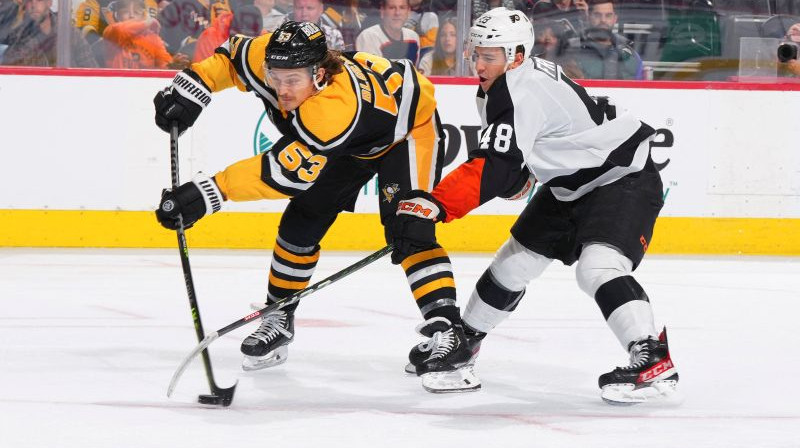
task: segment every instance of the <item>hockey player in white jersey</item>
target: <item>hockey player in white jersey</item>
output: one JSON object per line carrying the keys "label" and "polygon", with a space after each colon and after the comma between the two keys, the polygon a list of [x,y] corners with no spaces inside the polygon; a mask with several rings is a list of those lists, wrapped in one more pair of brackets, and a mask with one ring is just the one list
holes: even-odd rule
{"label": "hockey player in white jersey", "polygon": [[[595,300],[613,333],[630,355],[630,364],[599,376],[602,399],[614,403],[633,403],[672,396],[679,378],[669,354],[666,331],[657,332],[648,296],[631,274],[640,263],[649,244],[656,218],[663,204],[661,178],[649,154],[655,130],[629,113],[617,112],[606,98],[592,98],[553,62],[530,57],[534,41],[533,27],[524,13],[500,7],[479,16],[469,34],[469,51],[480,82],[476,100],[483,125],[479,148],[469,153],[469,159],[446,177],[431,193],[412,191],[399,203],[398,219],[433,226],[436,221],[450,222],[495,197],[524,197],[535,181],[542,184],[513,226],[510,235],[478,282],[463,315],[470,348],[476,356],[482,339],[516,308],[529,282],[538,277],[554,259],[570,265],[577,261],[576,276],[579,287]],[[428,358],[433,340],[412,349],[410,367]],[[394,244],[399,247],[409,243],[399,235]]]}

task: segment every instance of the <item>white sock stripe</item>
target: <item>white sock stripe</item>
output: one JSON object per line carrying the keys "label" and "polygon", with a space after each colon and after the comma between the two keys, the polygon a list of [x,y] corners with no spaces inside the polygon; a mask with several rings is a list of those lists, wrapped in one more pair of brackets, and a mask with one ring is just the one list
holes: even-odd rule
{"label": "white sock stripe", "polygon": [[277,272],[294,277],[305,280],[310,279],[315,269],[315,267],[308,269],[299,269],[287,266],[282,264],[277,260],[273,259],[271,264],[271,268]]}
{"label": "white sock stripe", "polygon": [[420,308],[420,311],[423,316],[434,309],[446,306],[455,306],[456,302],[455,299],[451,299],[440,299],[430,303]]}
{"label": "white sock stripe", "polygon": [[309,246],[303,247],[292,244],[283,239],[279,234],[276,239],[279,245],[288,251],[292,252],[296,254],[310,254],[315,252],[316,246]]}
{"label": "white sock stripe", "polygon": [[409,285],[413,284],[425,277],[435,274],[443,272],[452,272],[452,265],[449,263],[440,263],[419,270],[407,276]]}
{"label": "white sock stripe", "polygon": [[511,312],[499,310],[489,305],[483,301],[474,290],[464,311],[462,319],[465,323],[476,330],[483,332],[489,332],[497,325],[510,316]]}
{"label": "white sock stripe", "polygon": [[607,324],[615,335],[622,346],[626,350],[631,342],[651,336],[657,339],[658,335],[655,325],[651,304],[648,302],[640,300],[633,300],[622,305],[612,312],[607,319]]}

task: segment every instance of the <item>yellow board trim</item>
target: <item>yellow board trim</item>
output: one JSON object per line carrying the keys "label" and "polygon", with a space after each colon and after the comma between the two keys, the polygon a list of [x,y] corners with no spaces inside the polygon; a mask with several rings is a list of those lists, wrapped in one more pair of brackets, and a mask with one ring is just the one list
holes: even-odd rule
{"label": "yellow board trim", "polygon": [[[160,228],[152,212],[115,211],[0,210],[0,247],[103,247],[136,248],[175,248],[176,244],[175,232]],[[767,255],[800,256],[800,219],[760,218],[687,218],[663,217],[658,220],[648,254]],[[243,213],[223,212],[204,218],[186,232],[189,248],[273,249],[281,213]],[[508,238],[515,216],[474,215],[446,224],[437,224],[440,243],[449,251],[493,252]],[[373,250],[386,245],[378,215],[342,213],[320,245],[327,250]]]}
{"label": "yellow board trim", "polygon": [[418,300],[426,295],[431,292],[435,290],[447,287],[455,288],[455,283],[453,278],[449,277],[434,280],[415,289],[412,293],[415,299]]}

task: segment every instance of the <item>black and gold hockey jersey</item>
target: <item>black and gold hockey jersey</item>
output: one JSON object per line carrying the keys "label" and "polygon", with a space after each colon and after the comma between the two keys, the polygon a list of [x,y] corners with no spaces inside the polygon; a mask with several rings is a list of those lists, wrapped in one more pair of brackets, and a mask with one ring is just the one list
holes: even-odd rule
{"label": "black and gold hockey jersey", "polygon": [[293,196],[308,189],[316,180],[331,157],[352,156],[363,158],[377,158],[404,140],[415,125],[430,120],[436,109],[433,85],[407,61],[394,61],[362,52],[342,53],[343,71],[335,76],[325,88],[305,101],[293,112],[280,108],[276,92],[266,83],[264,69],[265,52],[271,33],[254,38],[235,36],[218,49],[214,56],[190,66],[213,92],[236,86],[240,90],[254,92],[262,101],[272,122],[283,135],[268,152],[233,165],[216,176],[216,181],[227,198],[236,201]]}

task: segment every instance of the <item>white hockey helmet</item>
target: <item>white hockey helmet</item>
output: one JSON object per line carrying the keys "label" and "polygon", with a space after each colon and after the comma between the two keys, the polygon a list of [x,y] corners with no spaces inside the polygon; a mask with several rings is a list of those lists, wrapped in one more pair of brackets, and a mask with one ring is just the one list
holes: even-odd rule
{"label": "white hockey helmet", "polygon": [[521,45],[524,49],[524,59],[530,57],[534,44],[534,32],[532,24],[524,12],[503,7],[496,7],[478,17],[469,32],[468,54],[471,58],[476,47],[500,47],[504,49],[508,65],[513,62],[517,47]]}

